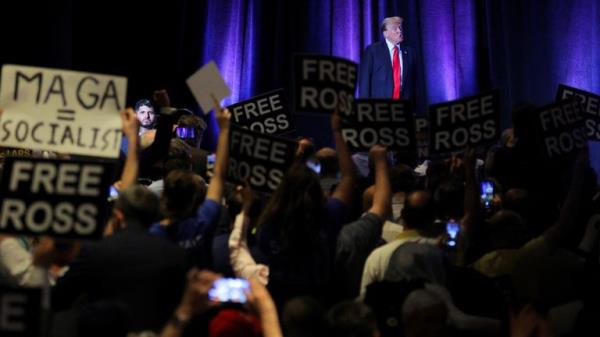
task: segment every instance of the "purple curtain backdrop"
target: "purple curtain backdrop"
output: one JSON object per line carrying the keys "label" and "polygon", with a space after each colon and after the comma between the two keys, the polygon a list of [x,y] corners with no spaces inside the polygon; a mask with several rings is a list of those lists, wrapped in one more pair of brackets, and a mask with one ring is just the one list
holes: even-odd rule
{"label": "purple curtain backdrop", "polygon": [[[386,16],[399,15],[405,18],[406,41],[417,51],[417,114],[426,114],[427,105],[495,88],[501,89],[504,112],[502,119],[504,127],[510,126],[510,108],[524,102],[540,105],[553,101],[557,85],[562,83],[600,94],[600,5],[597,0],[549,1],[521,0],[331,0],[162,0],[145,4],[115,0],[89,0],[85,5],[73,0],[58,0],[37,4],[34,11],[28,2],[3,1],[0,10],[8,15],[0,22],[0,29],[5,32],[0,62],[67,68],[124,75],[129,78],[128,103],[150,96],[153,89],[168,88],[176,105],[198,108],[185,85],[185,79],[207,61],[215,60],[232,89],[232,94],[223,104],[230,104],[276,88],[291,88],[291,56],[295,53],[318,53],[343,57],[358,62],[362,51],[368,44],[380,39],[379,22]],[[330,144],[328,121],[312,116],[297,116],[298,132],[321,139],[321,145]],[[214,124],[207,135],[206,148],[213,149],[216,136]],[[600,157],[594,143],[593,164],[600,168]],[[29,29],[20,29],[25,23]]]}

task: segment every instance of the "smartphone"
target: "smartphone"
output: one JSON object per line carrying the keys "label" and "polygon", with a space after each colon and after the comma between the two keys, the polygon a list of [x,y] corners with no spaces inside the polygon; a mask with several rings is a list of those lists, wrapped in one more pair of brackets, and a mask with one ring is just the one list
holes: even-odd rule
{"label": "smartphone", "polygon": [[456,245],[456,241],[458,234],[460,230],[460,224],[454,220],[450,219],[446,224],[446,232],[448,236],[447,246],[451,247],[455,247]]}
{"label": "smartphone", "polygon": [[245,303],[247,300],[245,293],[250,290],[248,281],[244,279],[238,278],[220,278],[215,281],[212,288],[208,292],[209,299],[216,302],[243,303]]}
{"label": "smartphone", "polygon": [[308,168],[309,168],[317,174],[320,174],[321,167],[319,161],[315,159],[311,158],[310,158],[306,160],[306,164]]}
{"label": "smartphone", "polygon": [[112,185],[111,185],[109,189],[109,195],[107,199],[109,200],[107,201],[112,201],[116,200],[119,194],[118,190]]}
{"label": "smartphone", "polygon": [[177,137],[181,139],[195,139],[196,137],[196,131],[194,127],[177,127],[176,130]]}
{"label": "smartphone", "polygon": [[207,163],[208,167],[214,167],[214,166],[216,159],[216,154],[212,153],[214,154],[211,154],[207,155]]}
{"label": "smartphone", "polygon": [[480,193],[481,201],[483,204],[485,208],[489,208],[492,204],[493,199],[494,195],[494,186],[492,182],[490,181],[485,180],[481,182],[480,187]]}
{"label": "smartphone", "polygon": [[111,184],[109,191],[109,196],[112,197],[117,197],[119,193],[117,189],[113,186]]}

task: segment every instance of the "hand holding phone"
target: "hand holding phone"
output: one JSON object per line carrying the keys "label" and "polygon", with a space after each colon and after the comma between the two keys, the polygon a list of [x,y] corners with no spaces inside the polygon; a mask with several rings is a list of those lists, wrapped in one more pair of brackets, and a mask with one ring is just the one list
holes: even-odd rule
{"label": "hand holding phone", "polygon": [[247,280],[240,278],[220,278],[215,281],[212,288],[208,291],[209,300],[217,302],[240,303],[246,303],[247,300],[245,292],[251,291]]}

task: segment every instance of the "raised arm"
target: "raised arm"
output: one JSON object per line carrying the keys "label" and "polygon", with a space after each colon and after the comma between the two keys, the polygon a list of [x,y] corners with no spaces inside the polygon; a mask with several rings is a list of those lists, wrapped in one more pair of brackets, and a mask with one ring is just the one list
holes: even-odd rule
{"label": "raised arm", "polygon": [[391,206],[391,190],[386,151],[386,149],[379,145],[375,145],[370,150],[370,156],[374,163],[375,169],[375,192],[373,198],[373,202],[369,212],[373,213],[380,217],[383,221],[388,218]]}
{"label": "raised arm", "polygon": [[128,151],[124,167],[121,178],[121,183],[120,188],[124,189],[137,183],[139,167],[139,136],[138,138],[139,122],[134,111],[130,108],[128,108],[121,112],[122,129],[124,134],[128,141]]}
{"label": "raised arm", "polygon": [[465,173],[465,183],[464,206],[464,216],[461,225],[466,228],[469,228],[475,224],[478,213],[479,205],[479,198],[476,174],[475,173],[476,159],[473,148],[467,148],[465,152],[463,162]]}
{"label": "raised arm", "polygon": [[246,278],[256,277],[259,282],[265,285],[268,283],[269,267],[265,265],[256,263],[249,250],[247,243],[247,233],[249,220],[248,216],[253,198],[251,188],[247,182],[244,187],[240,190],[242,197],[242,210],[236,217],[228,242],[230,254],[230,263],[237,277]]}
{"label": "raised arm", "polygon": [[220,276],[210,271],[199,271],[194,268],[188,272],[186,288],[179,304],[170,319],[161,332],[160,337],[181,337],[185,328],[189,322],[193,317],[204,313],[218,304],[217,302],[210,301],[208,297],[208,293],[213,284]]}
{"label": "raised arm", "polygon": [[218,140],[213,174],[207,192],[206,199],[210,199],[220,203],[223,193],[225,177],[227,170],[229,151],[229,143],[230,123],[231,115],[229,110],[222,108],[217,100],[213,97],[215,108],[216,119],[220,130]]}
{"label": "raised arm", "polygon": [[332,196],[332,197],[340,200],[348,205],[352,203],[352,192],[354,188],[355,176],[356,174],[354,164],[351,157],[350,152],[343,138],[341,130],[341,119],[337,111],[332,116],[331,125],[332,123],[332,131],[334,136],[338,158],[341,175],[341,179]]}
{"label": "raised arm", "polygon": [[575,229],[574,227],[577,216],[577,212],[581,199],[586,169],[589,167],[589,153],[587,147],[579,152],[576,158],[571,175],[572,178],[569,190],[565,201],[561,208],[560,216],[556,224],[549,228],[544,234],[551,252],[560,247],[563,243]]}
{"label": "raised arm", "polygon": [[276,306],[271,296],[262,283],[254,279],[249,279],[251,291],[247,293],[248,303],[256,312],[260,320],[264,337],[283,337],[282,329],[280,325]]}
{"label": "raised arm", "polygon": [[476,246],[480,233],[480,229],[476,227],[480,223],[479,214],[479,204],[478,181],[475,173],[476,163],[475,153],[473,148],[466,148],[464,156],[463,163],[465,174],[464,210],[464,215],[460,222],[461,229],[466,231],[464,236],[465,240],[459,244],[459,253],[457,263],[461,265],[469,262],[472,257],[477,256],[479,247]]}

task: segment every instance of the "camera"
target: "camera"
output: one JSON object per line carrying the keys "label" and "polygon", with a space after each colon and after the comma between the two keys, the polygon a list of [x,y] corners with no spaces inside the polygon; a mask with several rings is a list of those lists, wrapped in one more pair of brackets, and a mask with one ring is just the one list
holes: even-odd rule
{"label": "camera", "polygon": [[243,303],[245,303],[247,300],[245,293],[250,290],[248,281],[244,279],[238,278],[222,278],[215,281],[212,288],[208,292],[209,299],[216,302]]}
{"label": "camera", "polygon": [[481,182],[480,187],[480,195],[481,201],[485,208],[488,209],[491,207],[494,196],[494,186],[492,182],[490,181],[485,180]]}

